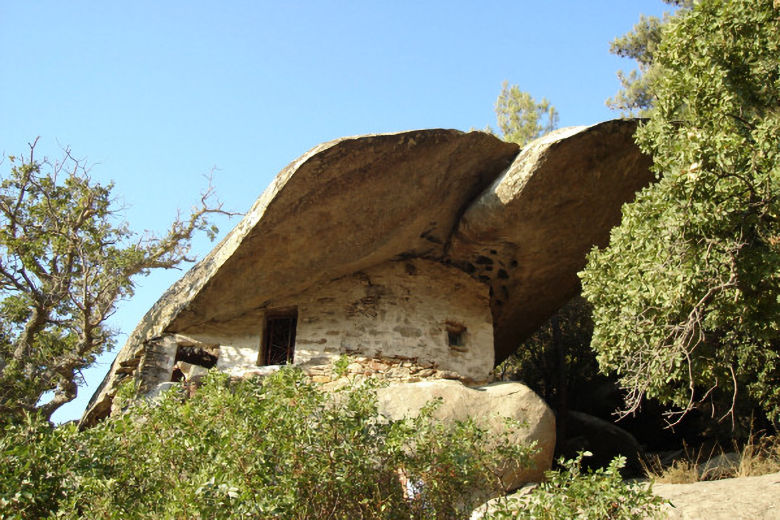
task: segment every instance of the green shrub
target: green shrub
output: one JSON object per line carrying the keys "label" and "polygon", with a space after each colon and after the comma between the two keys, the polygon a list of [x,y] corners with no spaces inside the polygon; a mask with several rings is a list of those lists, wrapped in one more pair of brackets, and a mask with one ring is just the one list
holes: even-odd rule
{"label": "green shrub", "polygon": [[0,439],[0,519],[17,519],[45,517],[59,501],[65,498],[65,490],[63,484],[73,460],[72,440],[75,433],[74,426],[64,426],[54,429],[49,423],[34,416],[27,416],[20,423],[4,425]]}
{"label": "green shrub", "polygon": [[[231,383],[224,374],[213,374],[191,399],[186,397],[183,387],[175,387],[158,400],[133,402],[125,411],[90,429],[80,432],[72,424],[55,428],[37,418],[5,428],[0,437],[0,519],[56,518],[123,519],[261,519],[270,518],[293,519],[435,519],[462,518],[487,497],[505,493],[498,469],[507,456],[525,465],[533,448],[509,444],[508,436],[493,437],[472,420],[446,425],[431,419],[436,403],[431,403],[418,418],[390,422],[378,413],[374,384],[352,385],[329,393],[306,381],[299,370],[287,368],[268,378]],[[592,474],[580,474],[579,460],[562,462],[567,470],[549,473],[549,481],[535,490],[524,510],[496,512],[494,518],[638,518],[657,509],[658,502],[645,488],[624,484],[619,477],[620,460]]]}
{"label": "green shrub", "polygon": [[621,225],[612,229],[608,248],[591,250],[585,270],[580,273],[584,295],[593,306],[593,346],[602,370],[616,373],[626,394],[626,414],[638,410],[646,396],[674,408],[669,418],[673,424],[698,407],[713,417],[732,418],[732,425],[759,407],[770,421],[780,421],[780,181],[780,68],[780,5],[770,0],[697,0],[690,11],[672,18],[661,32],[661,40],[652,55],[656,78],[651,85],[655,99],[649,118],[635,133],[639,149],[652,156],[657,182],[638,193],[634,201],[623,206]]}
{"label": "green shrub", "polygon": [[589,452],[583,452],[576,459],[568,460],[560,459],[561,470],[547,472],[547,481],[541,484],[527,495],[519,498],[500,501],[495,509],[485,516],[485,520],[531,519],[538,520],[567,520],[572,519],[591,520],[641,520],[659,515],[663,499],[653,496],[651,489],[645,484],[624,482],[620,475],[620,469],[625,465],[625,457],[616,457],[607,468],[601,468],[592,472],[582,473],[581,464],[583,456],[590,456]]}
{"label": "green shrub", "polygon": [[527,462],[531,447],[510,446],[506,438],[492,438],[472,420],[447,426],[430,418],[435,403],[417,418],[390,422],[378,414],[374,388],[370,383],[325,393],[295,369],[285,369],[265,379],[232,383],[223,375],[212,375],[192,398],[186,398],[182,388],[174,388],[158,400],[137,402],[94,428],[80,432],[71,426],[53,428],[35,419],[5,431],[0,446],[0,518],[79,518],[102,519],[285,518],[293,519],[338,518],[459,518],[485,498],[474,490],[481,489],[497,494],[503,491],[497,468],[506,455]]}

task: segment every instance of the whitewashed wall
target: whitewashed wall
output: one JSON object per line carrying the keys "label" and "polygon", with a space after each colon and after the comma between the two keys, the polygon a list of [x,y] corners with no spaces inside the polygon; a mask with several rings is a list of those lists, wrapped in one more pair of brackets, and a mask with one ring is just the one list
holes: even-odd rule
{"label": "whitewashed wall", "polygon": [[[484,380],[493,366],[494,357],[492,316],[489,307],[488,288],[456,268],[421,259],[384,263],[371,269],[316,286],[293,298],[280,302],[268,309],[297,307],[298,316],[294,363],[325,364],[345,353],[369,357],[393,357],[416,358],[421,363],[433,363],[441,369],[453,371],[473,380]],[[235,336],[187,334],[201,342],[220,344],[220,351],[217,368],[237,375],[256,369],[262,335],[262,314],[257,321],[257,334]],[[449,347],[447,325],[456,324],[465,327],[463,347]]]}
{"label": "whitewashed wall", "polygon": [[[339,279],[315,288],[302,295],[298,301],[298,324],[295,362],[302,363],[322,356],[335,357],[343,353],[352,353],[370,357],[407,357],[435,363],[442,369],[455,371],[464,376],[478,380],[484,379],[493,366],[493,330],[487,288],[458,269],[430,261],[416,259],[407,261],[385,263],[367,271]],[[448,346],[447,323],[462,324],[466,328],[464,346],[456,350]]]}

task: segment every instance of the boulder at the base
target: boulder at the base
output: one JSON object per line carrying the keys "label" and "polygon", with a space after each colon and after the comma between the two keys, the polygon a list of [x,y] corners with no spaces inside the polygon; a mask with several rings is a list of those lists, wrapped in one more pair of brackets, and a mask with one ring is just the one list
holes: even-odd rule
{"label": "boulder at the base", "polygon": [[520,421],[525,425],[515,436],[517,444],[527,444],[537,441],[538,451],[534,457],[532,467],[513,470],[508,474],[503,475],[505,483],[509,489],[514,489],[527,482],[535,482],[543,479],[545,471],[550,469],[555,445],[555,418],[553,412],[541,398],[525,385],[517,382],[503,382],[475,388],[466,387],[461,382],[450,380],[437,380],[411,383],[401,383],[382,388],[378,391],[379,412],[391,419],[416,416],[422,407],[434,399],[441,398],[441,405],[434,411],[434,417],[444,421],[464,420],[470,417],[478,421],[484,420],[484,425],[492,432],[499,434],[505,426],[502,418],[507,417]]}
{"label": "boulder at the base", "polygon": [[644,475],[640,460],[643,452],[640,445],[633,435],[612,423],[599,418],[581,412],[569,411],[566,417],[566,439],[561,439],[556,453],[569,459],[573,458],[581,451],[588,451],[593,454],[583,460],[583,468],[594,469],[607,466],[614,457],[621,455],[626,457],[626,464],[621,473],[625,476],[639,476]]}

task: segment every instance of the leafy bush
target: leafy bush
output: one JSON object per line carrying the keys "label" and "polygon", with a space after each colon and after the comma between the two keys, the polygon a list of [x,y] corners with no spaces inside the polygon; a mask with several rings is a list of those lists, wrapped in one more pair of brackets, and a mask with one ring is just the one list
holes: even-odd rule
{"label": "leafy bush", "polygon": [[0,519],[17,519],[46,517],[57,503],[65,498],[65,490],[63,483],[73,461],[74,450],[73,441],[75,430],[74,426],[64,426],[55,429],[47,422],[41,420],[36,416],[28,416],[25,421],[4,427],[0,436]]}
{"label": "leafy bush", "polygon": [[548,480],[534,489],[526,496],[500,501],[495,509],[485,516],[486,520],[530,519],[539,520],[566,520],[575,518],[585,520],[640,520],[659,515],[663,499],[653,496],[651,489],[645,484],[624,482],[620,475],[620,470],[625,464],[625,457],[617,457],[606,467],[584,474],[581,470],[582,458],[591,454],[583,451],[577,458],[570,460],[559,459],[560,470],[546,473]]}
{"label": "leafy bush", "polygon": [[417,418],[390,422],[378,413],[374,390],[370,383],[327,393],[307,381],[298,370],[289,367],[261,381],[230,382],[225,375],[212,375],[192,398],[186,398],[183,388],[174,388],[158,400],[137,402],[94,428],[79,432],[73,425],[54,428],[35,420],[6,429],[0,442],[0,518],[163,518],[302,518],[457,518],[486,498],[474,490],[484,490],[495,496],[503,491],[497,467],[506,455],[526,461],[531,448],[508,445],[505,438],[492,439],[472,421],[447,426],[430,418],[435,403]]}
{"label": "leafy bush", "polygon": [[780,116],[780,73],[777,58],[780,53],[780,6],[770,0],[701,0],[690,10],[668,22],[653,57],[659,76],[652,84],[656,100],[648,121],[637,131],[637,143],[644,152],[652,155],[658,182],[639,193],[633,203],[624,205],[622,223],[612,230],[609,248],[591,251],[582,278],[583,294],[594,307],[593,347],[603,370],[616,372],[627,395],[626,412],[636,411],[646,396],[678,408],[674,420],[701,404],[711,409],[711,414],[735,421],[757,405],[772,421],[780,420],[780,196]]}
{"label": "leafy bush", "polygon": [[88,165],[74,157],[68,148],[59,160],[36,159],[36,138],[26,154],[8,156],[9,172],[0,172],[0,361],[0,425],[19,421],[25,412],[38,412],[49,418],[63,405],[76,398],[78,386],[82,383],[81,370],[93,364],[98,356],[112,347],[116,333],[105,321],[114,313],[118,302],[133,295],[136,279],[155,269],[171,269],[190,261],[189,248],[193,236],[203,230],[212,240],[218,230],[207,218],[216,213],[227,214],[218,202],[212,203],[213,190],[210,185],[188,218],[175,219],[166,235],[159,237],[147,233],[141,238],[123,220],[111,184],[101,185],[91,179]]}

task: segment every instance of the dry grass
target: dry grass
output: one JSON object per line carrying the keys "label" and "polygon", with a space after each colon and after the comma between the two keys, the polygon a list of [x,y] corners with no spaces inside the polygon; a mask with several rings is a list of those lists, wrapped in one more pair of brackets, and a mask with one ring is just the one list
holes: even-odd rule
{"label": "dry grass", "polygon": [[780,436],[760,438],[756,443],[751,435],[750,442],[742,449],[741,454],[739,472],[736,476],[740,477],[745,476],[756,476],[780,471]]}
{"label": "dry grass", "polygon": [[654,456],[653,458],[647,461],[643,462],[644,470],[648,477],[659,483],[666,483],[677,484],[697,482],[699,480],[697,468],[697,464],[687,459],[683,459],[675,460],[670,466],[664,466],[658,456]]}
{"label": "dry grass", "polygon": [[706,453],[702,450],[690,450],[685,446],[683,457],[675,460],[670,464],[663,464],[658,456],[643,463],[646,474],[656,482],[678,484],[721,479],[763,475],[780,471],[780,436],[758,437],[751,435],[746,444],[740,449],[736,444],[731,452],[726,453],[721,449],[712,449]]}

